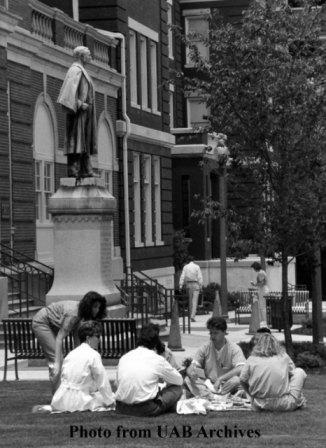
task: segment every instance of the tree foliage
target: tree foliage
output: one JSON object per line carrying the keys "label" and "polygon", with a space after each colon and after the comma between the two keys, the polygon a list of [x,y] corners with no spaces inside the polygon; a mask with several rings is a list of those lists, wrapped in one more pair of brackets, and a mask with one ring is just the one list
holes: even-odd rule
{"label": "tree foliage", "polygon": [[238,258],[254,251],[280,260],[283,265],[283,295],[287,297],[287,257],[305,253],[312,255],[316,247],[324,241],[321,206],[325,176],[323,165],[323,154],[326,138],[325,115],[326,109],[325,74],[326,62],[325,45],[320,38],[322,9],[314,7],[316,2],[303,0],[303,10],[292,9],[282,0],[254,0],[244,13],[241,25],[236,27],[224,22],[220,15],[213,11],[208,37],[204,39],[204,44],[209,47],[209,61],[202,59],[195,45],[188,42],[196,76],[187,79],[187,91],[194,91],[205,99],[208,109],[209,131],[222,132],[228,135],[228,143],[233,161],[229,174],[229,190],[232,196],[228,209],[230,251]]}

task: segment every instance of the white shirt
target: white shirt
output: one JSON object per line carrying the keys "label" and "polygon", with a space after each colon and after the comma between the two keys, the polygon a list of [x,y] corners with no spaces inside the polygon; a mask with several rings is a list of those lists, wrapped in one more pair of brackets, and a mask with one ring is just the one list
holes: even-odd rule
{"label": "white shirt", "polygon": [[182,385],[183,381],[182,377],[163,357],[159,355],[153,350],[140,346],[121,357],[118,365],[117,376],[118,388],[116,392],[116,400],[128,404],[140,403],[152,399],[156,398],[159,388],[159,379],[163,379],[167,384]]}
{"label": "white shirt", "polygon": [[185,282],[186,284],[187,282],[188,281],[194,281],[198,282],[199,286],[202,287],[203,281],[201,270],[199,266],[193,262],[190,262],[183,267],[182,273],[180,279],[179,284],[180,290]]}
{"label": "white shirt", "polygon": [[61,374],[61,383],[52,400],[51,405],[54,411],[70,412],[90,410],[93,411],[100,407],[104,407],[112,405],[115,401],[107,374],[103,365],[100,354],[89,346],[87,343],[82,343],[80,346],[70,352],[64,359]]}

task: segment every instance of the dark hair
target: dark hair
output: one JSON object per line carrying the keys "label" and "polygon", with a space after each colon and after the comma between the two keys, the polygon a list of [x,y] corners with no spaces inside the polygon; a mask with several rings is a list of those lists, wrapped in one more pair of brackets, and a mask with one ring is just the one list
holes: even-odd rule
{"label": "dark hair", "polygon": [[156,348],[157,353],[160,355],[164,353],[166,348],[164,343],[160,340],[159,336],[160,328],[158,324],[155,324],[151,323],[147,325],[149,326],[153,326],[154,329],[157,333],[158,339],[159,337],[159,342]]}
{"label": "dark hair", "polygon": [[[157,349],[155,350],[163,348],[162,347],[162,342],[160,341],[159,334],[159,329],[158,325],[152,324],[151,323],[145,325],[140,329],[137,341],[136,346],[142,346],[152,350]],[[164,348],[163,352],[165,350],[165,346]],[[162,350],[161,353],[163,353]]]}
{"label": "dark hair", "polygon": [[102,319],[106,316],[106,301],[105,297],[94,291],[88,291],[82,299],[79,304],[78,311],[78,316],[80,320],[90,320],[94,319],[92,315],[92,308],[95,302],[99,302],[100,306],[99,311],[96,317],[96,321]]}
{"label": "dark hair", "polygon": [[251,268],[252,268],[256,271],[258,271],[262,269],[262,267],[260,263],[256,262],[254,262],[253,264],[252,262]]}
{"label": "dark hair", "polygon": [[271,332],[269,328],[265,327],[262,327],[258,329],[256,333],[267,333],[271,334]]}
{"label": "dark hair", "polygon": [[91,321],[86,321],[81,323],[78,329],[78,337],[81,343],[85,342],[87,338],[88,335],[89,337],[96,336],[100,337],[102,330],[101,325],[99,322],[90,320]]}
{"label": "dark hair", "polygon": [[224,333],[227,329],[227,324],[225,319],[221,317],[212,317],[207,321],[206,325],[208,330],[213,329],[218,330],[222,330]]}

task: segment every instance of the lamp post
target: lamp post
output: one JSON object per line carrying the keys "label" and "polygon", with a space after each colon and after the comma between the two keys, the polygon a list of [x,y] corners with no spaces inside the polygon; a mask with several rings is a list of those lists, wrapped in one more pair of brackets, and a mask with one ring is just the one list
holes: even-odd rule
{"label": "lamp post", "polygon": [[227,248],[226,219],[227,200],[226,185],[226,176],[228,163],[230,160],[229,155],[229,151],[226,145],[227,138],[225,134],[215,133],[216,132],[209,134],[209,145],[205,148],[204,158],[213,165],[213,169],[218,172],[219,180],[219,192],[220,214],[220,227],[219,231],[220,251],[220,260],[221,282],[220,296],[222,312],[223,317],[228,318],[227,287],[227,256],[226,252]]}

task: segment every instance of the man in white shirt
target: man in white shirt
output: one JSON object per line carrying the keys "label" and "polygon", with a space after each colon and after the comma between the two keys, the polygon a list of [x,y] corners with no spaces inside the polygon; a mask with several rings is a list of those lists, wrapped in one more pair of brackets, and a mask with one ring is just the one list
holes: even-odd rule
{"label": "man in white shirt", "polygon": [[[119,361],[117,373],[117,379],[118,387],[116,393],[117,411],[124,414],[139,416],[156,416],[175,409],[176,404],[182,394],[182,387],[183,380],[181,375],[161,356],[157,354],[156,349],[160,343],[159,337],[155,325],[150,324],[145,326],[141,329],[139,338],[137,343],[138,347],[124,355]],[[162,389],[159,388],[159,380],[165,381],[168,385]]]}
{"label": "man in white shirt", "polygon": [[198,300],[199,293],[201,289],[203,284],[203,280],[201,270],[199,266],[191,260],[189,263],[184,266],[182,272],[179,283],[179,288],[182,289],[184,285],[187,290],[189,298],[190,309],[191,317],[191,321],[195,323],[195,318],[197,310]]}

